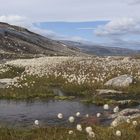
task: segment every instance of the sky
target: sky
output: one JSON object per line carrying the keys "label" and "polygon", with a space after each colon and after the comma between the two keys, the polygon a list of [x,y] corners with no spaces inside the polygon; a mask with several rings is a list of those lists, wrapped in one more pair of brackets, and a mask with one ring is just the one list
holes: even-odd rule
{"label": "sky", "polygon": [[0,0],[0,22],[6,22],[10,24],[21,26],[25,27],[35,32],[51,38],[53,39],[68,40],[84,42],[91,42],[94,44],[104,45],[116,47],[122,47],[127,48],[136,49],[140,50],[140,15],[139,17],[140,9],[140,0]]}

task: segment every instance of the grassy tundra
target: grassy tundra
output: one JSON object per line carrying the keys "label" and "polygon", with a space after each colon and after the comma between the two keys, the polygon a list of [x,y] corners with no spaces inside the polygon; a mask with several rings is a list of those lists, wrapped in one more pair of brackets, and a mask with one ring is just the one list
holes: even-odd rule
{"label": "grassy tundra", "polygon": [[[0,90],[0,98],[3,99],[53,99],[72,99],[80,96],[80,100],[86,103],[93,103],[98,105],[109,104],[117,104],[117,100],[114,98],[104,98],[96,96],[96,89],[102,89],[107,88],[103,84],[110,79],[120,75],[127,74],[133,76],[134,82],[127,88],[122,88],[116,89],[125,92],[123,99],[130,99],[140,101],[140,59],[131,58],[125,57],[106,57],[102,58],[96,57],[91,57],[87,58],[83,57],[43,57],[45,58],[27,59],[10,61],[5,64],[0,64],[0,79],[7,78],[14,78],[14,82],[13,82],[6,88]],[[74,128],[52,127],[47,126],[44,128],[37,126],[30,129],[2,128],[4,127],[0,127],[0,140],[46,140],[88,140],[92,139],[99,140],[139,140],[140,132],[140,120],[138,117],[136,125],[132,120],[129,124],[127,122],[116,127],[105,127],[93,125],[92,128],[92,134],[85,132],[85,128],[88,126],[82,126],[82,130],[78,130]],[[65,94],[64,96],[60,97],[53,92],[54,86],[62,90]]]}
{"label": "grassy tundra", "polygon": [[[85,126],[83,127],[82,125],[82,131],[79,131],[73,128],[72,129],[66,128],[55,127],[39,128],[34,128],[27,130],[16,129],[8,128],[0,128],[0,140],[47,140],[45,139],[50,140],[139,140],[140,128],[140,123],[136,125],[133,125],[132,122],[130,124],[126,123],[123,124],[117,127],[113,128],[110,127],[92,126],[92,130],[94,133],[94,135],[92,135],[88,134],[85,130],[86,127]],[[117,131],[121,132],[121,135],[119,135],[118,136]],[[137,122],[139,122],[139,119],[137,119]]]}
{"label": "grassy tundra", "polygon": [[0,78],[15,78],[15,82],[13,83],[5,89],[0,89],[1,95],[0,93],[0,98],[28,99],[35,98],[44,98],[57,97],[52,93],[51,87],[58,87],[68,96],[83,97],[94,96],[96,89],[100,89],[105,88],[104,83],[108,80],[117,76],[121,75],[126,74],[130,75],[134,77],[134,83],[130,87],[126,88],[120,88],[117,90],[121,90],[127,93],[130,97],[134,95],[140,97],[140,59],[137,59],[125,57],[107,57],[103,58],[95,57],[66,57],[43,57],[43,58],[19,60],[12,61],[0,66]]}

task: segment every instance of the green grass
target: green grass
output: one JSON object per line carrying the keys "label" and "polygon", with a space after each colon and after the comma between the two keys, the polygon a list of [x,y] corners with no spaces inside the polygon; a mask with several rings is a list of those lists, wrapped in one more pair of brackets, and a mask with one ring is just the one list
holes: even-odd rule
{"label": "green grass", "polygon": [[[98,126],[92,126],[93,130],[93,131],[95,134],[95,138],[89,138],[87,133],[85,131],[85,127],[83,127],[83,131],[81,132],[80,132],[73,128],[72,129],[74,133],[70,135],[68,133],[69,129],[70,131],[71,129],[59,127],[50,127],[42,128],[24,129],[5,128],[0,128],[0,140],[139,140],[140,132],[140,125],[134,126],[132,124],[128,124],[124,123],[124,124],[114,128]],[[116,130],[120,130],[122,134],[123,135],[119,137],[115,135],[116,131]]]}
{"label": "green grass", "polygon": [[[94,85],[86,83],[81,84],[73,83],[69,83],[68,84],[67,79],[62,78],[61,76],[56,78],[55,76],[50,75],[49,77],[43,76],[44,77],[32,76],[27,76],[26,74],[22,80],[20,79],[18,83],[18,85],[21,85],[21,87],[17,87],[11,86],[10,88],[6,89],[0,89],[0,98],[3,99],[49,99],[51,98],[61,100],[73,99],[73,97],[79,97],[87,103],[97,104],[98,105],[102,105],[105,103],[111,104],[115,104],[117,100],[119,100],[124,99],[124,100],[128,99],[135,100],[139,100],[140,98],[140,82],[135,83],[137,84],[132,84],[129,88],[125,89],[121,89],[125,92],[129,92],[120,96],[113,95],[108,97],[101,97],[97,95],[96,94],[96,89],[103,88],[104,88],[103,85],[97,83]],[[56,88],[55,87],[59,88],[65,94],[63,97],[59,97],[53,93],[52,88]]]}
{"label": "green grass", "polygon": [[100,106],[104,105],[105,104],[110,104],[108,105],[115,104],[117,105],[117,102],[115,100],[111,99],[107,99],[100,97],[96,97],[98,96],[94,97],[88,97],[80,101],[87,104],[94,104]]}
{"label": "green grass", "polygon": [[127,88],[129,89],[127,89],[130,94],[139,94],[140,96],[140,81],[136,81],[136,83],[131,85],[129,85],[131,86]]}
{"label": "green grass", "polygon": [[55,98],[53,99],[60,100],[70,100],[75,99],[75,96],[55,96]]}
{"label": "green grass", "polygon": [[[0,89],[0,98],[3,99],[47,99],[51,98],[55,96],[53,93],[53,92],[48,85],[48,81],[47,83],[46,78],[37,78],[30,76],[32,77],[28,76],[30,77],[25,77],[25,79],[19,82],[19,85],[22,85],[22,87],[18,87],[12,86],[10,88],[4,89]],[[26,83],[27,85],[24,84]]]}
{"label": "green grass", "polygon": [[7,78],[13,78],[21,75],[22,73],[23,71],[24,73],[25,68],[12,66],[8,65],[6,65],[2,68],[8,69],[6,72],[0,73],[0,79]]}
{"label": "green grass", "polygon": [[[35,98],[44,99],[50,99],[48,98],[60,99],[64,100],[65,99],[70,99],[71,96],[83,98],[89,103],[102,104],[107,102],[112,103],[114,103],[114,101],[112,102],[113,99],[117,97],[106,98],[102,98],[98,99],[94,97],[96,89],[108,88],[104,86],[102,82],[95,82],[94,84],[89,81],[79,84],[76,81],[71,83],[68,82],[68,79],[64,78],[60,75],[61,76],[56,77],[53,75],[49,75],[49,77],[43,76],[44,77],[32,76],[26,75],[23,79],[18,82],[18,85],[21,85],[21,87],[17,87],[11,86],[10,88],[6,89],[0,89],[0,98],[3,99],[37,99]],[[127,99],[131,99],[135,100],[135,98],[140,99],[140,81],[136,81],[136,83],[134,83],[128,88],[122,89],[120,88],[118,89],[128,93],[123,96],[122,98]],[[13,78],[18,76],[25,75],[24,71],[24,68],[6,65],[5,68],[8,68],[8,71],[5,72],[0,74],[0,78]],[[64,97],[59,97],[53,93],[52,88],[53,87],[57,87],[65,93]],[[77,64],[76,68],[77,70],[77,74],[80,67]],[[59,72],[62,72],[62,68],[60,68]],[[113,78],[109,76],[107,80]],[[29,86],[25,86],[26,83]],[[97,70],[96,73],[98,73]]]}

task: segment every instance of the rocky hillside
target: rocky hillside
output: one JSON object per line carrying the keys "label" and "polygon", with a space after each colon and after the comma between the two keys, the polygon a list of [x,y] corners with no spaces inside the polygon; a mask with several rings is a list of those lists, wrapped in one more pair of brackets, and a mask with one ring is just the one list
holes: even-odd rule
{"label": "rocky hillside", "polygon": [[13,57],[22,57],[26,56],[27,57],[31,57],[37,55],[47,55],[51,56],[56,55],[61,55],[65,56],[70,55],[78,55],[80,54],[80,50],[76,48],[71,47],[68,45],[66,45],[61,42],[52,40],[48,38],[42,36],[38,34],[32,32],[24,28],[7,24],[8,23],[0,23],[0,57],[5,57],[5,56],[10,58]]}
{"label": "rocky hillside", "polygon": [[92,55],[103,55],[108,56],[108,55],[112,56],[119,55],[133,55],[138,54],[138,51],[134,51],[134,50],[120,48],[116,47],[112,47],[102,46],[85,43],[76,42],[70,41],[65,40],[65,41],[60,40],[60,41],[53,40],[48,38],[32,32],[25,28],[20,27],[16,26],[10,25],[9,24],[0,22],[0,59],[3,58],[28,58],[32,57],[49,56],[76,56],[89,54]]}
{"label": "rocky hillside", "polygon": [[66,41],[61,41],[67,45],[75,47],[80,48],[82,52],[89,54],[99,55],[100,56],[119,56],[117,55],[122,56],[133,55],[140,54],[140,51],[136,50],[129,49],[116,47],[112,47],[97,45],[89,43],[85,43],[70,41],[64,40]]}

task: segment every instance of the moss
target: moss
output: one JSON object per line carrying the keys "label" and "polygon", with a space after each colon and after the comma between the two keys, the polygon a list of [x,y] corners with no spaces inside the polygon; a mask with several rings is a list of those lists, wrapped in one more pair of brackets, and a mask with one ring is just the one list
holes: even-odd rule
{"label": "moss", "polygon": [[105,99],[101,97],[91,97],[89,98],[89,97],[80,101],[87,104],[94,104],[100,106],[101,106],[105,104],[109,104],[110,105],[118,103],[114,100],[109,99]]}
{"label": "moss", "polygon": [[55,96],[55,99],[58,100],[71,100],[75,98],[75,96]]}
{"label": "moss", "polygon": [[61,88],[63,92],[67,95],[72,96],[78,96],[76,97],[81,96],[79,97],[84,96],[86,96],[91,95],[91,94],[93,91],[94,90],[91,85],[89,85],[85,83],[81,84],[73,83],[64,83]]}

